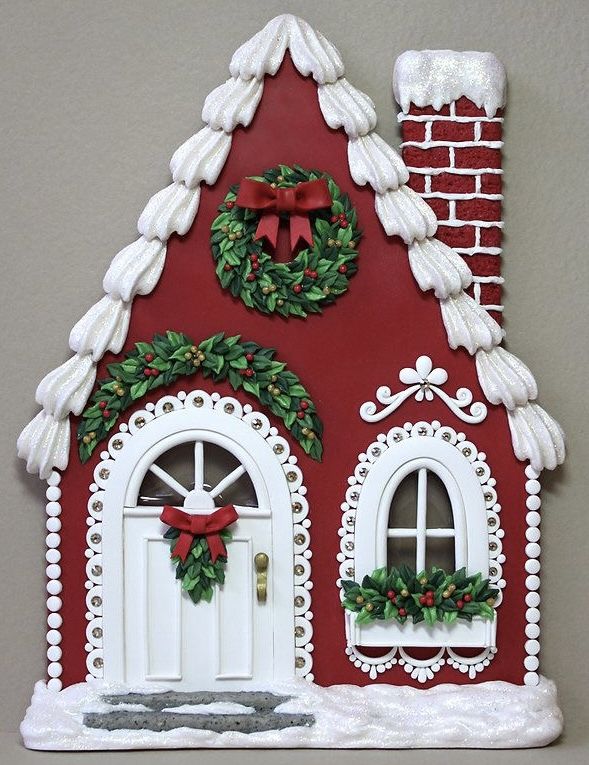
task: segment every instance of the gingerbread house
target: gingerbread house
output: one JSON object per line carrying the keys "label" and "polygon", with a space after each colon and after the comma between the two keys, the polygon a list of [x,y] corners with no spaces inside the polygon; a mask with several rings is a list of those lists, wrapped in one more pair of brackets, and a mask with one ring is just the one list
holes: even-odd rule
{"label": "gingerbread house", "polygon": [[[36,399],[43,409],[21,434],[17,447],[29,470],[47,481],[48,682],[39,683],[22,729],[27,745],[40,748],[112,748],[146,746],[368,746],[358,722],[372,712],[383,720],[381,746],[521,746],[547,743],[561,731],[553,685],[539,674],[540,473],[564,461],[563,431],[536,402],[537,384],[526,365],[505,348],[501,317],[501,137],[505,96],[505,69],[492,54],[410,50],[398,59],[393,77],[403,141],[399,154],[378,135],[373,102],[347,80],[338,50],[302,20],[286,14],[275,19],[236,51],[228,79],[206,98],[201,126],[171,159],[172,183],[152,197],[138,219],[138,239],[116,254],[103,281],[104,294],[74,326],[69,343],[73,356],[40,382]],[[474,720],[467,731],[443,732],[456,700],[468,706]],[[422,711],[420,728],[410,721],[417,704]],[[436,709],[423,727],[423,707]]]}

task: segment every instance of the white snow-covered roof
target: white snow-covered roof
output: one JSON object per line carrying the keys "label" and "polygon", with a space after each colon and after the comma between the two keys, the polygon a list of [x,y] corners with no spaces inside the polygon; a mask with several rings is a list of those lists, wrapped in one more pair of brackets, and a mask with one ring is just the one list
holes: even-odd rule
{"label": "white snow-covered roof", "polygon": [[533,469],[554,468],[565,459],[564,438],[559,425],[534,402],[538,391],[532,374],[522,362],[502,347],[503,331],[494,319],[464,291],[472,284],[472,273],[463,259],[453,250],[435,238],[438,220],[426,202],[406,185],[410,175],[400,156],[374,130],[377,119],[372,100],[345,79],[343,62],[336,48],[303,20],[288,14],[276,17],[235,52],[230,64],[231,77],[207,96],[202,113],[204,127],[175,151],[170,164],[173,182],[150,199],[138,221],[139,238],[116,254],[103,280],[104,296],[84,315],[71,331],[69,344],[75,355],[40,381],[35,397],[43,410],[25,427],[18,440],[18,455],[27,461],[27,470],[47,479],[53,468],[67,468],[70,440],[69,414],[81,414],[95,382],[97,364],[107,351],[118,354],[125,343],[134,295],[150,293],[157,284],[165,264],[167,239],[174,233],[182,235],[189,230],[198,212],[201,184],[214,185],[231,149],[232,132],[238,125],[249,126],[262,96],[265,74],[275,75],[288,49],[296,70],[317,82],[319,106],[329,128],[343,128],[348,136],[348,159],[351,176],[358,185],[370,185],[375,193],[375,211],[388,236],[400,236],[408,246],[409,264],[421,290],[433,290],[439,301],[450,348],[464,347],[474,357],[481,386],[489,402],[506,406],[515,454],[519,459],[530,460]]}
{"label": "white snow-covered roof", "polygon": [[412,50],[404,53],[396,60],[393,76],[393,88],[394,96],[404,112],[408,112],[411,102],[419,107],[430,106],[437,110],[465,95],[480,108],[484,108],[488,117],[493,117],[499,108],[505,106],[506,90],[506,73],[503,63],[492,53],[471,51],[459,52],[448,50],[428,50],[418,51]]}

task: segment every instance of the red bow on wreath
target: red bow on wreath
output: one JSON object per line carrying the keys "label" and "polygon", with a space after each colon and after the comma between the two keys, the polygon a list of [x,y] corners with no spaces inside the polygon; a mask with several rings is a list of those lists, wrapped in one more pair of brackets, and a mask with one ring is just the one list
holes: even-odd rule
{"label": "red bow on wreath", "polygon": [[180,557],[182,561],[186,561],[194,536],[206,536],[213,564],[220,555],[226,556],[227,552],[224,542],[219,532],[238,520],[238,515],[233,505],[227,505],[216,510],[212,513],[207,515],[193,515],[171,506],[165,506],[159,518],[169,526],[179,530],[180,535],[170,555]]}
{"label": "red bow on wreath", "polygon": [[308,215],[310,211],[331,207],[332,201],[327,182],[324,178],[300,183],[293,187],[287,188],[273,187],[267,183],[246,178],[241,181],[236,200],[237,206],[261,211],[261,216],[254,239],[266,238],[274,247],[276,246],[279,223],[279,213],[290,213],[290,244],[293,251],[300,238],[312,246],[312,234]]}

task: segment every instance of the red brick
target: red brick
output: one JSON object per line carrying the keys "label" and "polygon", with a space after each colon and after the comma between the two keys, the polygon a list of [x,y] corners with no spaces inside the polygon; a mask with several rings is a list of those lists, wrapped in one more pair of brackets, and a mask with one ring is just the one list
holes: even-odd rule
{"label": "red brick", "polygon": [[478,107],[469,99],[463,96],[455,102],[455,113],[459,116],[486,116],[484,109]]}
{"label": "red brick", "polygon": [[458,175],[450,173],[440,173],[442,174],[432,176],[431,183],[431,192],[453,193],[457,194],[464,193],[474,193],[476,188],[474,176]]}
{"label": "red brick", "polygon": [[448,148],[443,147],[439,147],[428,149],[422,149],[411,146],[403,149],[403,158],[406,164],[410,166],[421,167],[447,167],[449,164],[449,153]]}
{"label": "red brick", "polygon": [[466,248],[474,247],[475,243],[475,228],[472,226],[451,227],[442,225],[437,228],[436,237],[446,244],[451,247]]}
{"label": "red brick", "polygon": [[447,200],[440,199],[434,198],[429,198],[425,200],[433,210],[438,220],[447,220],[449,216],[449,204]]}
{"label": "red brick", "polygon": [[502,178],[501,174],[488,174],[481,174],[481,192],[489,194],[500,194],[502,187]]}
{"label": "red brick", "polygon": [[467,262],[473,274],[477,276],[500,276],[501,260],[500,256],[475,254],[467,257]]}
{"label": "red brick", "polygon": [[410,174],[408,183],[409,187],[418,193],[425,193],[425,176],[415,173]]}
{"label": "red brick", "polygon": [[481,228],[480,233],[480,245],[484,247],[501,247],[502,232],[499,227],[492,227],[490,228]]}
{"label": "red brick", "polygon": [[471,199],[473,200],[459,200],[456,204],[456,217],[460,220],[470,220],[501,221],[501,202],[498,200]]}
{"label": "red brick", "polygon": [[481,284],[481,296],[480,301],[482,305],[501,305],[501,286],[497,284]]}
{"label": "red brick", "polygon": [[448,105],[444,105],[438,112],[433,107],[429,106],[422,107],[418,107],[414,104],[410,104],[409,114],[414,116],[429,115],[443,115],[448,116],[450,113]]}
{"label": "red brick", "polygon": [[425,140],[425,129],[426,123],[422,122],[404,121],[402,123],[402,131],[403,141],[416,141],[420,142]]}
{"label": "red brick", "polygon": [[455,165],[459,168],[501,168],[501,153],[499,149],[491,149],[484,147],[474,147],[470,148],[455,148]]}
{"label": "red brick", "polygon": [[463,123],[448,121],[432,122],[432,140],[441,141],[450,141],[454,142],[463,141],[470,141],[474,140],[474,123]]}
{"label": "red brick", "polygon": [[499,122],[492,122],[488,123],[482,122],[484,123],[480,123],[481,127],[481,140],[486,141],[500,141],[502,138],[502,124]]}

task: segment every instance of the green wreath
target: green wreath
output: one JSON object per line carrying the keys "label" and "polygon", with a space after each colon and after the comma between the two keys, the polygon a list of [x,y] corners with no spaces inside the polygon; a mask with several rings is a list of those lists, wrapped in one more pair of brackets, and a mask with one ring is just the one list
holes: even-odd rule
{"label": "green wreath", "polygon": [[104,439],[125,410],[148,393],[162,386],[171,384],[181,377],[193,375],[201,370],[204,377],[211,376],[214,382],[227,380],[235,391],[242,389],[253,395],[276,416],[281,419],[307,454],[319,462],[323,450],[322,441],[323,425],[316,412],[315,406],[306,389],[295,374],[287,368],[285,363],[275,359],[275,351],[252,342],[241,341],[239,336],[227,337],[221,332],[202,341],[198,346],[185,334],[169,331],[164,335],[155,335],[151,342],[138,342],[122,361],[108,365],[109,376],[100,381],[89,405],[82,414],[77,433],[80,459],[84,463],[89,459],[98,443]]}
{"label": "green wreath", "polygon": [[306,170],[297,165],[293,166],[280,165],[250,179],[281,189],[289,189],[306,182],[325,179],[331,198],[331,207],[310,211],[308,215],[312,233],[312,244],[303,249],[288,263],[275,262],[260,240],[255,238],[260,218],[257,210],[241,207],[236,202],[240,185],[231,186],[211,227],[211,247],[216,266],[216,272],[223,288],[228,288],[234,297],[239,297],[249,307],[257,309],[264,313],[278,313],[286,317],[291,315],[305,317],[310,313],[320,313],[323,306],[333,303],[337,297],[347,291],[349,279],[357,272],[357,247],[362,235],[357,226],[357,215],[347,194],[343,193],[329,175],[316,170]]}

